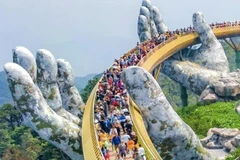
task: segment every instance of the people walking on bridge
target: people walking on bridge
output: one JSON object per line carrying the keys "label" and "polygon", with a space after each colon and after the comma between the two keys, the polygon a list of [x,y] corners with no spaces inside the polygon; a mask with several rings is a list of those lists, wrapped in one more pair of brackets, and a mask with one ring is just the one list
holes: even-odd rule
{"label": "people walking on bridge", "polygon": [[119,153],[119,146],[121,142],[120,136],[117,134],[115,134],[112,139],[112,143],[114,146],[114,150],[115,148],[116,153]]}
{"label": "people walking on bridge", "polygon": [[127,145],[128,141],[132,138],[125,132],[124,133],[121,137],[122,140],[127,147]]}
{"label": "people walking on bridge", "polygon": [[146,160],[145,151],[143,147],[142,148],[141,144],[139,144],[138,153],[141,158],[141,160]]}
{"label": "people walking on bridge", "polygon": [[127,151],[127,147],[123,141],[122,141],[120,145],[119,146],[119,152],[121,157],[125,160],[126,159]]}
{"label": "people walking on bridge", "polygon": [[128,153],[129,153],[131,158],[133,158],[134,150],[133,152],[134,146],[134,141],[130,138],[127,143],[127,147]]}

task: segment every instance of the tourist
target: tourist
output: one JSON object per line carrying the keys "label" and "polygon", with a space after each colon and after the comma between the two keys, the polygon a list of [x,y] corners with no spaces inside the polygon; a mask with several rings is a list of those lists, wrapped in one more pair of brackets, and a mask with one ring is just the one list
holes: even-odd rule
{"label": "tourist", "polygon": [[120,145],[119,146],[119,152],[120,156],[124,159],[126,159],[127,150],[127,146],[125,145],[123,141],[122,141]]}
{"label": "tourist", "polygon": [[118,151],[120,143],[121,143],[121,140],[119,136],[117,135],[119,134],[115,134],[112,138],[112,143],[116,152],[116,153],[120,153]]}
{"label": "tourist", "polygon": [[129,140],[131,138],[125,131],[124,133],[121,137],[122,141],[125,143],[126,147]]}
{"label": "tourist", "polygon": [[141,144],[139,144],[138,153],[138,155],[143,159],[141,160],[146,160],[145,151],[143,147],[142,148]]}
{"label": "tourist", "polygon": [[130,138],[128,142],[127,143],[127,149],[129,153],[131,158],[135,157],[134,156],[133,154],[135,153],[133,151],[134,147],[134,141]]}

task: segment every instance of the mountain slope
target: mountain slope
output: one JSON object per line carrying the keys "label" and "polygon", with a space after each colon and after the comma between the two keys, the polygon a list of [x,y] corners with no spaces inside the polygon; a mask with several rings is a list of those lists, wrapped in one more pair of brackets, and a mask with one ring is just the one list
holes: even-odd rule
{"label": "mountain slope", "polygon": [[5,72],[0,72],[0,106],[1,106],[6,103],[13,103],[11,94],[8,86],[6,77]]}

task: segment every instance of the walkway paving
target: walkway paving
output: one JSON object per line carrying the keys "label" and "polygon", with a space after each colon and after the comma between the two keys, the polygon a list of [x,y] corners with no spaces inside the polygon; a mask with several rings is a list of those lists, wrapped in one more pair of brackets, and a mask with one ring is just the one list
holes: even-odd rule
{"label": "walkway paving", "polygon": [[[115,152],[117,151],[112,151],[112,145],[113,144],[109,143],[109,148],[108,146],[110,153],[110,160],[115,160],[115,159],[118,154],[118,153]],[[129,154],[128,153],[127,156],[125,160],[134,160],[132,157],[131,159]]]}

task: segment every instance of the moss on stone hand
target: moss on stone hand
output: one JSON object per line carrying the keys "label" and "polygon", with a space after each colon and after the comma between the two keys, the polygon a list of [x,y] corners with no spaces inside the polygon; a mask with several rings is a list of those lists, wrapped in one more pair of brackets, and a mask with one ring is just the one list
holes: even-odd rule
{"label": "moss on stone hand", "polygon": [[33,74],[35,70],[35,67],[33,65],[31,69],[30,72],[31,73]]}
{"label": "moss on stone hand", "polygon": [[167,127],[167,122],[165,121],[160,121],[161,124],[160,131],[164,131]]}
{"label": "moss on stone hand", "polygon": [[154,124],[158,122],[154,119],[150,121]]}
{"label": "moss on stone hand", "polygon": [[162,143],[160,145],[161,151],[161,155],[164,160],[166,157],[164,157],[169,155],[169,151],[170,153],[173,149],[174,147],[175,149],[176,145],[172,140],[171,138],[168,138],[164,139]]}
{"label": "moss on stone hand", "polygon": [[25,95],[22,95],[18,101],[17,99],[17,103],[23,105],[27,104],[28,98],[29,100],[29,96]]}
{"label": "moss on stone hand", "polygon": [[51,88],[51,93],[49,97],[48,98],[52,100],[54,99],[56,92],[57,91],[53,88]]}
{"label": "moss on stone hand", "polygon": [[198,152],[204,155],[206,155],[207,152],[206,151],[203,147],[198,145],[196,148]]}
{"label": "moss on stone hand", "polygon": [[132,98],[135,99],[136,97],[136,95],[134,94],[132,94]]}

